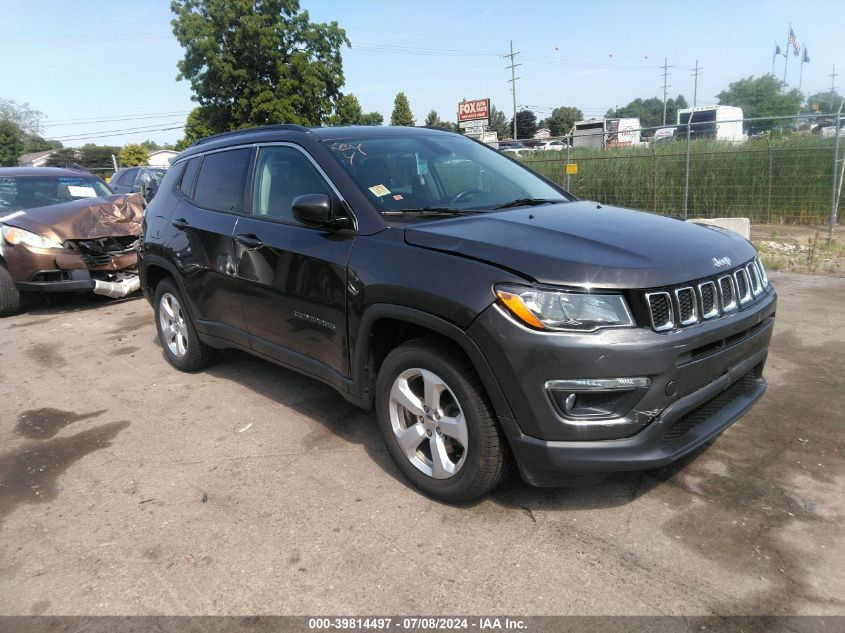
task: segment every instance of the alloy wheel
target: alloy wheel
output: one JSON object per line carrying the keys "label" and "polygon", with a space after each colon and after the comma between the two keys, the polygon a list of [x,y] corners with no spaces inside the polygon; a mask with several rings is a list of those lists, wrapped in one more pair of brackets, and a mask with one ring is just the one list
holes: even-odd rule
{"label": "alloy wheel", "polygon": [[468,449],[468,431],[465,417],[457,398],[443,379],[431,371],[420,368],[410,368],[397,375],[391,389],[389,403],[390,422],[399,447],[406,457],[418,470],[435,479],[447,479],[456,475],[465,463]]}

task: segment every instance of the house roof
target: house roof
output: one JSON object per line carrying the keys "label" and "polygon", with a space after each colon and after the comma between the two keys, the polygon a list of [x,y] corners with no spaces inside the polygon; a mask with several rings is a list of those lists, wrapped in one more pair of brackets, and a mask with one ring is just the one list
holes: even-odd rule
{"label": "house roof", "polygon": [[174,150],[164,149],[160,149],[162,150],[157,150],[149,153],[148,156],[152,157],[153,156],[161,154],[169,154],[176,155],[180,152],[178,152]]}
{"label": "house roof", "polygon": [[19,163],[30,163],[35,161],[41,158],[46,157],[52,154],[56,150],[48,150],[46,151],[28,153],[20,156],[18,160]]}

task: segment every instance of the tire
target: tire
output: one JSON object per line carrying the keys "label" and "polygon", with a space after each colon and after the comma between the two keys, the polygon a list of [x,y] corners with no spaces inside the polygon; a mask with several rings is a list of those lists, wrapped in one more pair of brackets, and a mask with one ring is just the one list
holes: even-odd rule
{"label": "tire", "polygon": [[0,316],[7,316],[15,314],[19,312],[21,308],[21,294],[15,285],[8,271],[2,262],[0,262]]}
{"label": "tire", "polygon": [[495,418],[480,380],[468,360],[445,341],[435,338],[424,338],[408,342],[391,351],[381,365],[376,384],[376,410],[379,427],[389,452],[403,474],[426,495],[442,501],[454,503],[471,501],[487,493],[497,486],[510,469],[511,459],[506,440]]}
{"label": "tire", "polygon": [[216,350],[208,346],[199,339],[187,309],[182,295],[174,280],[166,277],[157,284],[155,295],[155,319],[159,340],[169,363],[178,370],[186,372],[194,372],[206,367],[216,360],[217,355]]}

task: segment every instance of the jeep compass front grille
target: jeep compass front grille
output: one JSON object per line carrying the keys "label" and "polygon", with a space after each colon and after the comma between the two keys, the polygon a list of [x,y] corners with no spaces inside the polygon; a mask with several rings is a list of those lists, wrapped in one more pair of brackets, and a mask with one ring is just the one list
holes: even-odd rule
{"label": "jeep compass front grille", "polygon": [[755,260],[730,272],[715,278],[682,285],[672,288],[651,290],[645,293],[645,300],[651,320],[651,326],[656,331],[665,331],[687,326],[728,314],[738,309],[743,309],[762,295],[767,284],[759,267],[759,263]]}

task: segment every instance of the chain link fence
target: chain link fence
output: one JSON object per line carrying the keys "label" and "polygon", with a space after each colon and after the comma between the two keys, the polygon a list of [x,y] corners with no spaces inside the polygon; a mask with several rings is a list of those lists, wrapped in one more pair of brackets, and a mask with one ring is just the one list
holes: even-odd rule
{"label": "chain link fence", "polygon": [[826,225],[836,221],[842,166],[842,120],[836,115],[810,115],[775,119],[742,119],[709,124],[692,124],[620,131],[599,129],[592,134],[562,137],[563,144],[548,150],[529,148],[537,139],[521,141],[526,148],[517,150],[517,157],[539,173],[563,186],[580,198],[662,214],[692,218],[749,217],[753,223]]}

